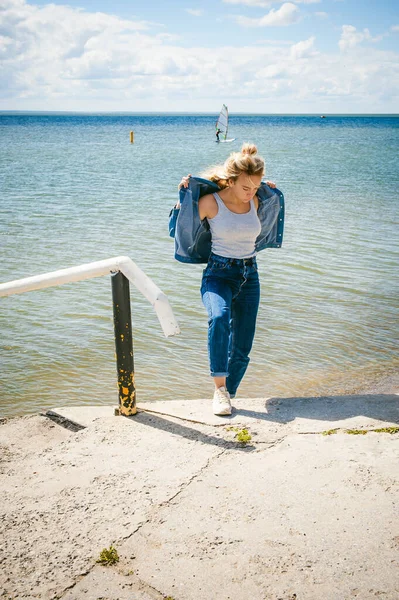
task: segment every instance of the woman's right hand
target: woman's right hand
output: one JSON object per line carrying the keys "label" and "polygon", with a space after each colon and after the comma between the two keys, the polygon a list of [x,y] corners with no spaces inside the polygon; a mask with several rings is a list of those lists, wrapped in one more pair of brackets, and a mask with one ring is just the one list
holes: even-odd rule
{"label": "woman's right hand", "polygon": [[178,190],[180,190],[182,187],[187,188],[189,184],[189,180],[191,176],[191,174],[186,175],[188,176],[183,177],[178,186]]}

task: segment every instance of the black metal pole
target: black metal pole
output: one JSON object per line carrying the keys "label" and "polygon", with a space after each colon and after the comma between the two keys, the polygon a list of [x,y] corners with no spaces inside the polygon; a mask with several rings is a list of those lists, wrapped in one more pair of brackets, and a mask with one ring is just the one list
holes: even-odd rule
{"label": "black metal pole", "polygon": [[121,415],[129,416],[137,413],[136,402],[136,393],[134,381],[134,369],[133,346],[129,281],[120,271],[111,274],[115,339],[118,381],[119,399],[119,410]]}

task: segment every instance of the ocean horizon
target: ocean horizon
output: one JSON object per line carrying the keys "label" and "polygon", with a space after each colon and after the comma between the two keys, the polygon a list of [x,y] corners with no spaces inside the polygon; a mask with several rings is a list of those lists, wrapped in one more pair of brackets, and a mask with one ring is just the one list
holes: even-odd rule
{"label": "ocean horizon", "polygon": [[[215,121],[217,116],[214,112],[206,111],[109,111],[48,111],[34,110],[30,111],[26,110],[12,110],[0,109],[0,115],[59,115],[70,116],[78,115],[97,116],[102,115],[127,116],[131,115],[134,116],[149,115],[153,116],[174,115],[195,116],[199,115],[212,116]],[[243,112],[235,112],[231,116],[232,119],[236,116],[262,116],[293,117],[319,116],[346,117],[384,117],[399,118],[399,113],[328,113],[324,112],[294,113]]]}

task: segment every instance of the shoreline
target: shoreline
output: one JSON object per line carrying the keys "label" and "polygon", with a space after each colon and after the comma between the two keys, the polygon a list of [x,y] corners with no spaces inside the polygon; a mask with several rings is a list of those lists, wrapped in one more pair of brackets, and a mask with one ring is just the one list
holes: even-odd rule
{"label": "shoreline", "polygon": [[[392,373],[379,377],[375,377],[365,385],[353,386],[347,391],[341,394],[335,393],[315,394],[307,396],[301,395],[301,397],[318,398],[323,398],[329,396],[337,397],[342,396],[365,394],[394,394],[399,393],[399,373]],[[35,410],[15,415],[8,415],[0,416],[0,424],[15,418],[22,418],[37,415],[44,414],[47,410],[51,410],[50,406],[49,408],[41,410]],[[112,405],[117,405],[117,396],[115,395],[115,402],[103,403],[96,406]],[[292,397],[290,396],[273,396],[271,397],[280,399]],[[153,400],[145,400],[141,403],[146,404]],[[83,406],[93,406],[90,402]],[[173,400],[168,400],[165,402],[172,401]],[[76,404],[71,405],[76,407]]]}

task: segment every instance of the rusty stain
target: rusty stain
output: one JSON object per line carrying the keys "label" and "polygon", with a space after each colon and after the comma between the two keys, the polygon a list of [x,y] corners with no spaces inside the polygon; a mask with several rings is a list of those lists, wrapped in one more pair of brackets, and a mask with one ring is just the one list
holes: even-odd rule
{"label": "rusty stain", "polygon": [[128,407],[121,406],[120,410],[120,414],[126,416],[131,416],[137,414],[137,409],[135,406],[133,407],[128,408]]}

